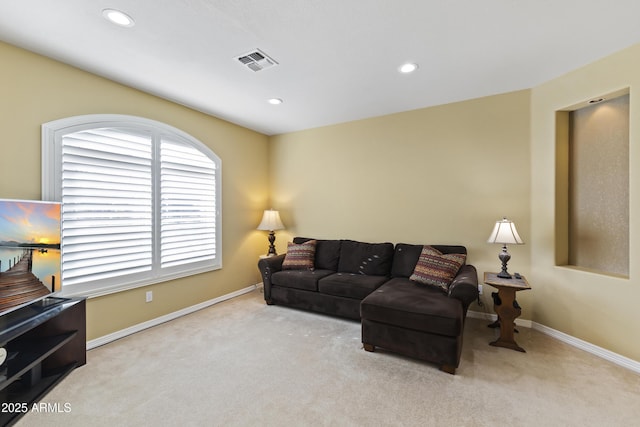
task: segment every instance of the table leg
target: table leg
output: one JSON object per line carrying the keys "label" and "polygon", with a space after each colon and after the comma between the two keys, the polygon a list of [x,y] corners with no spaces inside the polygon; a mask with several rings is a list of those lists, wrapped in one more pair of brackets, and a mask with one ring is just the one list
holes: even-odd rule
{"label": "table leg", "polygon": [[498,339],[490,343],[490,345],[508,348],[522,352],[526,351],[516,343],[514,337],[514,322],[516,318],[520,316],[521,312],[519,305],[515,304],[515,289],[511,288],[499,288],[498,297],[499,295],[500,304],[494,303],[494,309],[500,320],[500,335]]}

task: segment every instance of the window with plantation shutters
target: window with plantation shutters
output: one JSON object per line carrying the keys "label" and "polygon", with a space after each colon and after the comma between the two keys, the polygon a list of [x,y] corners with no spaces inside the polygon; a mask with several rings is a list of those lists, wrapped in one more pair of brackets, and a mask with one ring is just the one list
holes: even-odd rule
{"label": "window with plantation shutters", "polygon": [[101,115],[69,118],[43,125],[43,199],[60,201],[62,205],[61,221],[62,285],[64,294],[98,295],[221,268],[220,239],[220,160],[211,150],[184,132],[161,123],[141,118],[126,116]]}

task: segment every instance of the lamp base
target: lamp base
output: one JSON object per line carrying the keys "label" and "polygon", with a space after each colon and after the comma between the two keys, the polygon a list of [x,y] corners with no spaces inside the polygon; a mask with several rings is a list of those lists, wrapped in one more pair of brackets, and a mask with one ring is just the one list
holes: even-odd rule
{"label": "lamp base", "polygon": [[507,271],[507,264],[511,257],[507,250],[507,248],[506,244],[504,244],[501,252],[498,257],[502,263],[502,267],[501,272],[497,274],[497,277],[507,279],[511,279],[512,277]]}
{"label": "lamp base", "polygon": [[270,231],[268,237],[269,243],[270,243],[267,255],[269,257],[277,255],[274,243],[275,241],[275,235],[274,231]]}

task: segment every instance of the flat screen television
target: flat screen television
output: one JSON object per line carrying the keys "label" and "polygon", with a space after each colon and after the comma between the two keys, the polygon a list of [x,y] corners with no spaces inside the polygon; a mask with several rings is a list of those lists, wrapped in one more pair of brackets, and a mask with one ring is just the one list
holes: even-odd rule
{"label": "flat screen television", "polygon": [[61,260],[60,203],[25,200],[0,199],[0,316],[53,295],[61,289]]}

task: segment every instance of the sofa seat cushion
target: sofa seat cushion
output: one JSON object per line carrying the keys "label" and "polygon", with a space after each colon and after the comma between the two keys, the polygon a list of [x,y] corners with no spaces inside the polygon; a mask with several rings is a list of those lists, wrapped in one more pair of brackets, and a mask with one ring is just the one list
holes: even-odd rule
{"label": "sofa seat cushion", "polygon": [[387,276],[373,276],[350,273],[336,273],[321,279],[318,284],[318,290],[320,293],[357,299],[363,299],[389,279]]}
{"label": "sofa seat cushion", "polygon": [[463,324],[463,307],[459,300],[449,297],[440,290],[432,286],[418,285],[405,278],[394,278],[385,283],[364,299],[361,303],[361,318],[373,321],[419,331],[454,337],[462,334]]}
{"label": "sofa seat cushion", "polygon": [[272,273],[271,280],[272,285],[277,286],[313,291],[318,291],[318,281],[324,277],[328,276],[334,273],[334,271],[328,270],[285,270]]}

